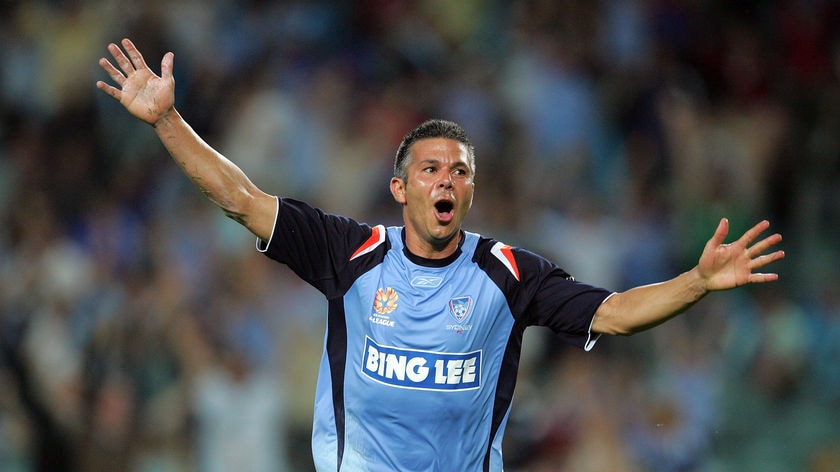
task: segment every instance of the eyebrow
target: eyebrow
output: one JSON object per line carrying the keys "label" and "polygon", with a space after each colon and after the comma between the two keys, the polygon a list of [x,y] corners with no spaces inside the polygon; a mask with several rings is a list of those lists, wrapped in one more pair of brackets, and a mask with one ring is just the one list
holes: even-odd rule
{"label": "eyebrow", "polygon": [[[435,165],[440,165],[442,161],[438,159],[425,159],[416,163],[422,165],[434,164]],[[468,162],[458,161],[454,163],[453,162],[452,167],[465,167],[469,169],[470,167]]]}

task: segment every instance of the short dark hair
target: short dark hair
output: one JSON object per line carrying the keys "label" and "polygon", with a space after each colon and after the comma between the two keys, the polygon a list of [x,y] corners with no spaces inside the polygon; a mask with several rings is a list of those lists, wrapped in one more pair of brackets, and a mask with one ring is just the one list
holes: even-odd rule
{"label": "short dark hair", "polygon": [[468,138],[466,131],[458,124],[452,121],[437,119],[431,119],[422,123],[414,129],[405,135],[397,151],[394,164],[394,176],[405,181],[407,180],[407,174],[408,158],[411,146],[416,142],[423,139],[432,138],[440,138],[451,139],[463,144],[467,147],[469,158],[469,165],[473,175],[475,171],[475,160],[474,149]]}

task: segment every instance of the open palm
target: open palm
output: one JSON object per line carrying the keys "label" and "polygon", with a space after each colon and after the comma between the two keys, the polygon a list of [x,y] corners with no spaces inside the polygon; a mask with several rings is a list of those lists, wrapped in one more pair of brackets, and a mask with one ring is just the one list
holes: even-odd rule
{"label": "open palm", "polygon": [[108,49],[119,68],[115,67],[111,62],[104,58],[99,59],[99,63],[119,87],[115,87],[98,80],[96,84],[98,88],[120,102],[132,115],[152,125],[156,124],[158,120],[172,110],[174,105],[174,79],[172,73],[174,55],[170,52],[164,55],[161,64],[161,75],[157,76],[148,66],[140,53],[130,40],[124,39],[122,43],[125,53],[115,44],[109,44]]}
{"label": "open palm", "polygon": [[768,249],[781,241],[781,235],[773,234],[753,244],[757,237],[770,226],[766,220],[759,223],[746,232],[737,240],[730,244],[723,244],[729,229],[728,220],[722,219],[712,238],[707,242],[698,264],[698,269],[706,281],[708,290],[722,290],[736,287],[750,283],[770,282],[778,279],[778,275],[774,273],[756,273],[752,271],[761,268],[784,257],[784,252],[779,250],[768,254],[762,254]]}

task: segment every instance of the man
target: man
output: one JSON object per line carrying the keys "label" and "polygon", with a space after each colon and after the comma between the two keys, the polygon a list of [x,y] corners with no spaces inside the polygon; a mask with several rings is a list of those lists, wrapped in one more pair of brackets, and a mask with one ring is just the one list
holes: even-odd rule
{"label": "man", "polygon": [[577,282],[556,265],[533,253],[461,229],[474,193],[475,156],[467,136],[458,124],[437,120],[426,122],[407,135],[398,149],[390,191],[403,210],[404,227],[369,226],[312,208],[305,203],[264,193],[235,165],[199,138],[174,108],[173,53],[163,55],[160,77],[153,73],[131,41],[123,39],[122,46],[108,45],[117,66],[102,58],[99,63],[119,87],[97,82],[97,87],[120,102],[134,116],[152,125],[159,138],[186,175],[223,211],[258,236],[258,250],[288,266],[323,293],[329,301],[327,333],[317,387],[312,446],[317,470],[447,470],[502,470],[501,444],[515,383],[523,331],[529,325],[548,326],[571,343],[589,351],[600,334],[631,334],[657,325],[684,311],[711,291],[776,280],[778,275],[752,272],[785,256],[782,251],[762,254],[782,240],[778,233],[754,242],[770,225],[763,220],[733,243],[724,245],[729,223],[723,218],[695,267],[671,280],[618,293]]}

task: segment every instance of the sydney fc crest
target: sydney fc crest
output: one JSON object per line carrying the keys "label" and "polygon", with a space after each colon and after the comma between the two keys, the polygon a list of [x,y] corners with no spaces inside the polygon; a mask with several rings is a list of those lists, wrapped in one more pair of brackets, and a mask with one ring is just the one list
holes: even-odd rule
{"label": "sydney fc crest", "polygon": [[472,298],[468,296],[451,299],[449,302],[449,307],[450,313],[459,323],[465,320],[469,315],[471,311]]}

